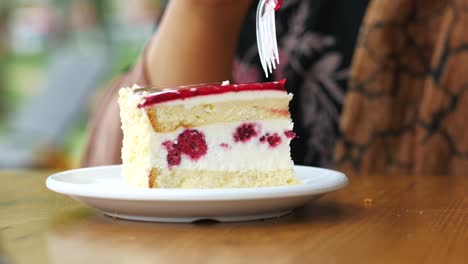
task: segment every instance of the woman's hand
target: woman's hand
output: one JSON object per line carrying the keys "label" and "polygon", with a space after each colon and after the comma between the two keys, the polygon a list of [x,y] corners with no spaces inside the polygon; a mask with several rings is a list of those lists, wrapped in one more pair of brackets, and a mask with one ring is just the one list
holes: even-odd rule
{"label": "woman's hand", "polygon": [[227,80],[231,78],[232,64],[237,44],[240,27],[250,4],[252,0],[171,0],[160,25],[148,48],[146,60],[149,77],[153,85],[162,86],[171,86]]}

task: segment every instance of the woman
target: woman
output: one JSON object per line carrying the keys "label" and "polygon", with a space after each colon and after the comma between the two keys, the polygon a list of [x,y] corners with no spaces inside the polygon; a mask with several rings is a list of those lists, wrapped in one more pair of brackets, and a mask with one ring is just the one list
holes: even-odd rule
{"label": "woman", "polygon": [[[292,143],[292,153],[295,163],[327,167],[335,166],[350,173],[461,174],[468,166],[468,142],[464,138],[463,114],[468,106],[463,104],[466,75],[462,62],[467,45],[464,41],[463,24],[467,1],[374,0],[369,4],[356,48],[354,44],[367,1],[287,0],[277,15],[281,64],[272,79],[288,78],[287,89],[295,95],[291,108],[298,138]],[[94,117],[90,130],[90,138],[84,161],[85,166],[120,163],[121,135],[116,94],[117,88],[135,83],[171,87],[178,85],[218,81],[232,79],[236,82],[264,81],[259,64],[255,45],[254,16],[256,2],[248,0],[171,0],[159,28],[132,70],[120,77],[108,91]],[[354,56],[348,82],[348,69],[353,52]]]}

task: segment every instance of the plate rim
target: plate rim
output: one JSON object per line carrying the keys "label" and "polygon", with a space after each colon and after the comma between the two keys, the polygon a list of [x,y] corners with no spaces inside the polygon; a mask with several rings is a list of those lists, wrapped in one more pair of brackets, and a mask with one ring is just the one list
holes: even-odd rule
{"label": "plate rim", "polygon": [[50,190],[65,195],[81,197],[118,200],[149,201],[183,201],[187,202],[192,201],[235,201],[257,199],[287,198],[316,195],[335,191],[345,187],[349,184],[349,179],[344,173],[334,170],[309,166],[298,165],[294,165],[294,169],[309,169],[322,172],[327,173],[326,185],[319,188],[310,183],[306,183],[295,185],[272,187],[235,188],[195,189],[152,189],[130,188],[103,189],[95,186],[86,186],[82,184],[71,183],[62,181],[56,178],[65,176],[69,174],[99,170],[117,169],[122,165],[109,165],[105,166],[100,166],[74,169],[58,172],[51,175],[46,179],[46,187]]}

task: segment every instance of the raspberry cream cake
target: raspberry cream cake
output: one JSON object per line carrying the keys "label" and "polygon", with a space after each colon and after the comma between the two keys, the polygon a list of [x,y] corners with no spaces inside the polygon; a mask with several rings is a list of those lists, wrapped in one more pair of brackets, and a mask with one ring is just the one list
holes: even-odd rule
{"label": "raspberry cream cake", "polygon": [[283,81],[255,84],[211,84],[180,87],[176,89],[166,89],[161,91],[135,86],[131,88],[122,88],[119,93],[120,112],[124,136],[122,149],[123,175],[127,185],[136,187],[157,188],[214,188],[278,186],[298,183],[293,170],[293,163],[290,157],[290,141],[295,137],[288,107],[292,95],[287,93]]}

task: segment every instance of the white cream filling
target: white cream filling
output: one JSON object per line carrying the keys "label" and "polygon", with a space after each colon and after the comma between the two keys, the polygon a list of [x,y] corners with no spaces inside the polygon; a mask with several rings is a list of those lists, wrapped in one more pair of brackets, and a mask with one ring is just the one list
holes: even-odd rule
{"label": "white cream filling", "polygon": [[[195,170],[232,171],[255,170],[261,170],[268,171],[275,170],[292,169],[293,163],[290,158],[290,149],[289,144],[291,139],[287,137],[284,132],[292,129],[292,124],[288,118],[281,120],[272,120],[250,121],[248,122],[259,124],[259,132],[257,136],[246,142],[234,142],[233,135],[237,127],[246,122],[239,122],[221,123],[193,128],[202,132],[205,136],[208,149],[206,154],[197,160],[193,160],[183,154],[180,165],[173,166],[174,169]],[[168,133],[154,133],[151,149],[153,166],[160,168],[168,168],[167,158],[167,151],[162,145],[163,142],[169,141],[176,142],[177,136],[185,130],[182,128],[174,132]],[[277,147],[272,147],[266,142],[260,142],[259,138],[267,132],[271,134],[277,133],[281,137],[281,142]],[[229,146],[221,146],[225,144]]]}

